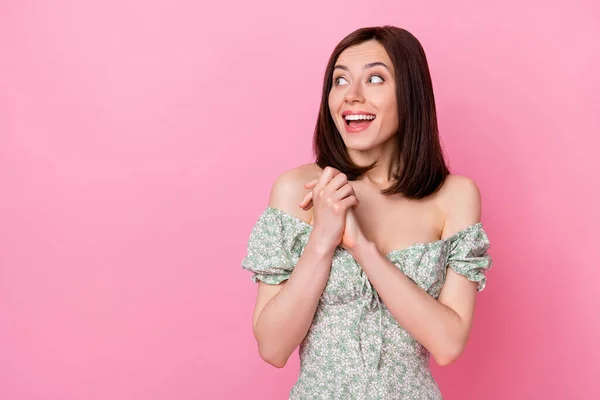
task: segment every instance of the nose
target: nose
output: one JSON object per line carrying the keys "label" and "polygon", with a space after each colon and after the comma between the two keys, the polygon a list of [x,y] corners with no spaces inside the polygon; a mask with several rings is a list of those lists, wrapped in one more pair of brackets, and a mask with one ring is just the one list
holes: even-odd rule
{"label": "nose", "polygon": [[362,90],[359,84],[351,84],[346,92],[344,100],[348,103],[353,103],[357,102],[360,103],[364,102],[364,97],[362,93]]}

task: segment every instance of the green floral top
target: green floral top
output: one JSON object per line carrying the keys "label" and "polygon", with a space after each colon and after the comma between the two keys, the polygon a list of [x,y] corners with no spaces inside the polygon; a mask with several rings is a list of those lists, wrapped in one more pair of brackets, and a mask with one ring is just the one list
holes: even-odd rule
{"label": "green floral top", "polygon": [[[339,246],[334,252],[329,278],[319,303],[311,326],[299,349],[300,361],[300,374],[290,393],[291,400],[348,399],[442,399],[441,393],[429,369],[429,352],[400,326],[380,299],[362,269],[347,251]],[[484,289],[486,282],[485,272],[491,267],[491,259],[488,254],[489,240],[480,223],[476,223],[444,240],[414,245],[391,252],[385,256],[421,288],[437,299],[445,280],[447,266],[477,283],[479,292]],[[241,264],[244,269],[253,272],[252,281],[260,280],[268,284],[278,284],[289,278],[304,249],[313,226],[278,209],[267,206],[253,228],[248,242],[247,253]]]}

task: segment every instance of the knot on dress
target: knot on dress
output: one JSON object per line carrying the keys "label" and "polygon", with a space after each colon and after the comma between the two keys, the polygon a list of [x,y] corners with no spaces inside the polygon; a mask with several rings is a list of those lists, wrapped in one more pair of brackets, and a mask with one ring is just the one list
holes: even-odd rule
{"label": "knot on dress", "polygon": [[375,345],[375,352],[370,363],[366,360],[362,343],[362,339],[359,341],[360,351],[363,363],[366,369],[372,373],[376,373],[381,356],[384,332],[383,331],[383,327],[382,316],[383,312],[379,295],[372,286],[365,272],[361,270],[361,276],[360,299],[363,304],[363,308],[360,314],[358,322],[359,327],[365,313],[378,310],[379,323]]}

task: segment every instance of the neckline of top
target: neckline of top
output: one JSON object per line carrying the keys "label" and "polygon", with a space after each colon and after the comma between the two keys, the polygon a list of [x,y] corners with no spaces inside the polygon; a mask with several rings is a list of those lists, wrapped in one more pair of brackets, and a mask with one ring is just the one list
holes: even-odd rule
{"label": "neckline of top", "polygon": [[[432,247],[439,244],[443,244],[452,240],[462,235],[471,230],[479,228],[483,225],[480,221],[464,228],[452,235],[445,239],[440,239],[432,242],[422,243],[415,243],[406,247],[392,250],[386,254],[385,258],[389,258],[395,254],[400,254],[415,248],[427,248]],[[282,210],[271,206],[267,206],[267,210],[271,210],[272,212],[277,213],[297,222],[312,230],[313,225],[307,222],[300,218],[286,212]]]}

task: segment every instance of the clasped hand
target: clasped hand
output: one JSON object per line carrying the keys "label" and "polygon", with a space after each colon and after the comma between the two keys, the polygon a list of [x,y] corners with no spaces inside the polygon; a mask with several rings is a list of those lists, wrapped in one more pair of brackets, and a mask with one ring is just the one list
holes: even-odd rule
{"label": "clasped hand", "polygon": [[313,208],[314,230],[322,236],[319,240],[323,240],[333,247],[340,245],[347,250],[351,250],[359,244],[364,237],[354,211],[359,204],[354,191],[345,174],[332,167],[326,167],[320,177],[305,184],[305,188],[310,189],[299,206],[305,210]]}

